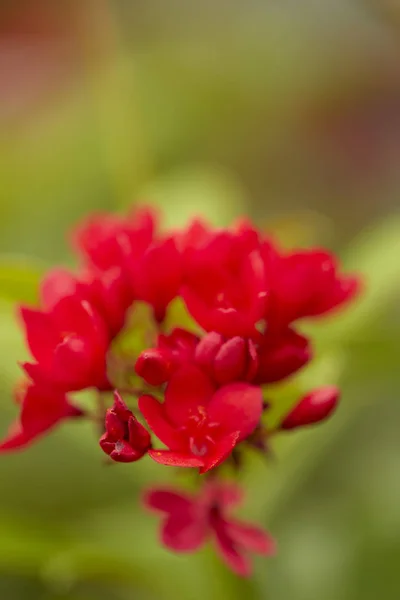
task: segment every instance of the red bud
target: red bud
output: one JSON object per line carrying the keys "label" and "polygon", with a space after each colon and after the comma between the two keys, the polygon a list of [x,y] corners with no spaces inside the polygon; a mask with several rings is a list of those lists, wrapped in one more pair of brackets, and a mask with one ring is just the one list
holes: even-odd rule
{"label": "red bud", "polygon": [[166,382],[169,378],[171,367],[171,362],[168,357],[167,353],[159,349],[155,348],[143,351],[139,356],[136,362],[135,367],[136,373],[148,383],[153,386],[159,386]]}
{"label": "red bud", "polygon": [[210,332],[203,337],[198,344],[195,351],[195,359],[197,364],[206,370],[211,374],[213,373],[213,369],[214,361],[220,349],[224,342],[224,338],[221,334],[214,332]]}
{"label": "red bud", "polygon": [[240,379],[245,374],[247,358],[247,346],[246,341],[242,338],[237,336],[230,339],[221,346],[215,358],[214,365],[214,376],[216,381],[221,385]]}
{"label": "red bud", "polygon": [[334,386],[325,386],[317,389],[304,396],[299,402],[285,418],[281,424],[280,429],[288,430],[313,424],[325,420],[333,413],[337,406],[340,394],[339,390]]}

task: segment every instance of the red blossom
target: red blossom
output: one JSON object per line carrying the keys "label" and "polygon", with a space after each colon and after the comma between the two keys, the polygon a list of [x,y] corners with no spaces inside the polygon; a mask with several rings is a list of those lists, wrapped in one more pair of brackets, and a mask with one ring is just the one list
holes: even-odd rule
{"label": "red blossom", "polygon": [[133,303],[133,295],[131,289],[127,284],[120,268],[114,267],[106,271],[102,272],[94,268],[85,270],[80,277],[74,275],[66,269],[59,268],[51,270],[46,276],[41,285],[41,297],[44,308],[51,311],[62,298],[68,296],[75,296],[90,303],[103,318],[108,327],[111,338],[117,335],[124,325],[127,311]]}
{"label": "red blossom", "polygon": [[18,389],[17,395],[17,400],[21,408],[20,417],[10,428],[7,436],[0,444],[0,452],[14,451],[29,446],[35,439],[48,432],[60,422],[67,419],[82,416],[83,414],[81,410],[73,405],[65,394],[48,384],[31,383],[27,383],[23,387]]}
{"label": "red blossom", "polygon": [[258,424],[262,413],[262,395],[260,389],[245,383],[231,383],[216,390],[214,385],[201,369],[193,365],[188,364],[174,373],[167,386],[165,393],[165,400],[163,404],[148,394],[139,398],[139,407],[150,428],[169,450],[152,450],[148,453],[157,463],[185,467],[197,467],[203,473],[217,466],[227,458],[237,443],[249,436]]}
{"label": "red blossom", "polygon": [[312,352],[309,340],[305,337],[299,334],[289,327],[277,333],[267,332],[260,341],[258,352],[258,356],[259,366],[254,381],[260,384],[267,384],[283,380],[296,372],[308,363],[312,357]]}
{"label": "red blossom", "polygon": [[65,391],[73,391],[93,387],[105,389],[109,386],[106,375],[106,354],[109,342],[109,335],[105,324],[102,318],[86,300],[81,300],[75,296],[66,296],[57,302],[51,310],[45,311],[22,307],[20,311],[25,329],[27,342],[33,356],[37,362],[24,364],[25,371],[35,381],[48,381]]}
{"label": "red blossom", "polygon": [[139,259],[131,262],[132,274],[132,280],[135,292],[135,296],[140,300],[145,301],[153,307],[155,320],[160,323],[165,319],[166,310],[170,302],[178,295],[182,281],[182,256],[173,237],[169,237],[154,242],[147,248]]}
{"label": "red blossom", "polygon": [[146,507],[163,515],[163,521],[161,531],[161,540],[164,545],[176,552],[191,552],[200,548],[208,538],[212,537],[218,553],[230,569],[240,576],[246,577],[251,575],[251,566],[248,556],[250,552],[271,557],[275,552],[275,542],[268,534],[257,527],[231,517],[226,512],[241,501],[242,497],[240,488],[231,484],[209,481],[198,496],[193,496],[172,490],[160,488],[149,490],[144,497],[144,503]]}
{"label": "red blossom", "polygon": [[257,337],[257,323],[264,316],[268,291],[265,267],[258,248],[254,246],[254,240],[244,232],[230,232],[220,231],[215,233],[203,232],[197,245],[187,248],[185,254],[185,276],[181,294],[189,312],[199,325],[207,331],[215,331],[227,337]]}
{"label": "red blossom", "polygon": [[280,429],[285,430],[289,430],[318,423],[326,419],[336,410],[340,396],[340,392],[338,388],[334,386],[325,386],[312,391],[301,399],[284,419],[280,425]]}
{"label": "red blossom", "polygon": [[151,446],[151,440],[150,435],[143,425],[141,425],[123,401],[118,392],[114,392],[114,406],[106,411],[105,426],[106,431],[101,438],[99,443],[104,452],[117,462],[124,462],[124,463],[137,461],[145,455]]}
{"label": "red blossom", "polygon": [[77,226],[73,232],[72,237],[73,245],[84,258],[86,263],[103,271],[116,267],[123,268],[128,278],[130,274],[130,263],[142,257],[143,253],[153,240],[155,224],[155,214],[147,208],[133,213],[124,217],[106,213],[92,216]]}
{"label": "red blossom", "polygon": [[286,255],[278,255],[270,246],[266,246],[263,255],[271,280],[271,292],[266,313],[268,324],[275,329],[283,327],[298,319],[306,317],[313,317],[325,314],[353,299],[360,289],[360,281],[358,277],[345,275],[341,275],[338,271],[338,264],[336,258],[326,250],[316,249],[292,252]]}

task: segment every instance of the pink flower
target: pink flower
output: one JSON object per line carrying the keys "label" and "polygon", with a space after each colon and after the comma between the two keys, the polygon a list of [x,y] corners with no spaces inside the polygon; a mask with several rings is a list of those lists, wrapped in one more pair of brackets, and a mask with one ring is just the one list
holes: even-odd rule
{"label": "pink flower", "polygon": [[150,435],[146,429],[141,425],[123,401],[118,392],[114,392],[114,406],[106,411],[105,426],[106,431],[101,438],[99,443],[104,452],[108,455],[115,461],[124,463],[137,461],[145,455],[151,446],[151,440]]}
{"label": "pink flower", "polygon": [[12,451],[24,448],[28,446],[37,438],[49,431],[62,421],[70,418],[79,417],[83,415],[82,411],[78,408],[71,404],[66,395],[60,391],[47,384],[35,383],[26,383],[23,387],[17,390],[17,400],[21,407],[21,411],[19,419],[12,425],[7,436],[0,444],[0,452]]}
{"label": "pink flower", "polygon": [[226,385],[216,390],[210,379],[195,365],[186,365],[174,373],[167,386],[165,393],[165,400],[163,404],[153,397],[148,395],[139,397],[139,407],[150,428],[155,434],[168,448],[167,450],[150,450],[149,455],[157,462],[168,465],[186,467],[197,467],[203,473],[218,465],[228,457],[235,445],[250,435],[258,424],[262,413],[262,396],[260,388],[244,383],[234,383]]}
{"label": "pink flower", "polygon": [[326,419],[336,410],[340,396],[340,392],[338,388],[334,386],[325,386],[312,391],[301,399],[284,419],[280,425],[280,429],[285,430],[289,430],[318,423]]}
{"label": "pink flower", "polygon": [[65,296],[51,310],[45,311],[22,307],[20,311],[26,334],[27,343],[36,363],[25,363],[24,368],[28,375],[35,381],[40,382],[47,381],[65,391],[73,391],[93,387],[104,389],[109,387],[106,374],[106,353],[108,349],[109,337],[105,323],[100,316],[86,300],[81,300],[75,296]]}
{"label": "pink flower", "polygon": [[217,550],[222,559],[230,569],[238,575],[246,577],[251,575],[251,565],[247,555],[251,552],[262,555],[270,556],[275,553],[275,544],[272,538],[259,528],[228,516],[229,509],[239,503],[242,498],[241,490],[237,486],[213,481],[209,481],[197,497],[167,489],[157,488],[148,491],[144,497],[144,503],[146,507],[163,515],[163,521],[161,531],[161,540],[164,545],[175,552],[192,552],[200,548],[208,538],[212,537]]}

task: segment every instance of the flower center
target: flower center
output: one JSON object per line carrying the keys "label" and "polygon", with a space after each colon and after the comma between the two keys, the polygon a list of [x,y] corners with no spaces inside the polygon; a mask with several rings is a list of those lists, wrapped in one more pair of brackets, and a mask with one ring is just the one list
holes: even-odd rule
{"label": "flower center", "polygon": [[190,416],[187,423],[181,430],[185,437],[189,442],[189,448],[192,454],[201,457],[205,456],[215,444],[215,436],[219,428],[219,423],[214,422],[210,422],[206,411],[203,406],[199,406],[196,413]]}

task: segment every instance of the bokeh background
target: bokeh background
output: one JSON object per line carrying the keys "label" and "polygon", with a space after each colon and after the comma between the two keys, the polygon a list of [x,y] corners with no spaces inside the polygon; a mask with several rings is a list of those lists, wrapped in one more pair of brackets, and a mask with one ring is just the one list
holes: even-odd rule
{"label": "bokeh background", "polygon": [[165,477],[164,470],[146,460],[134,466],[104,467],[93,432],[84,425],[67,425],[25,453],[0,458],[0,598],[6,600],[169,600],[237,600],[398,600],[400,596],[400,370],[399,366],[400,312],[400,4],[394,0],[100,0],[1,0],[0,7],[0,426],[3,434],[16,412],[11,391],[19,374],[16,362],[26,355],[15,319],[15,302],[35,302],[38,281],[46,266],[71,262],[65,237],[72,223],[93,209],[123,210],[136,201],[153,201],[163,209],[168,225],[182,224],[190,214],[203,213],[216,224],[225,224],[242,213],[278,234],[287,245],[323,244],[337,251],[348,268],[363,272],[368,288],[363,298],[344,313],[312,328],[318,348],[316,363],[284,388],[271,391],[284,402],[293,402],[302,389],[336,381],[343,389],[343,403],[334,419],[322,427],[277,440],[275,461],[269,463],[250,455],[241,478],[249,491],[243,514],[269,528],[279,541],[278,557],[256,560],[254,578],[244,582],[227,572],[208,548],[193,557],[175,556],[164,551],[156,542],[156,521],[138,510],[138,494],[145,483]]}

